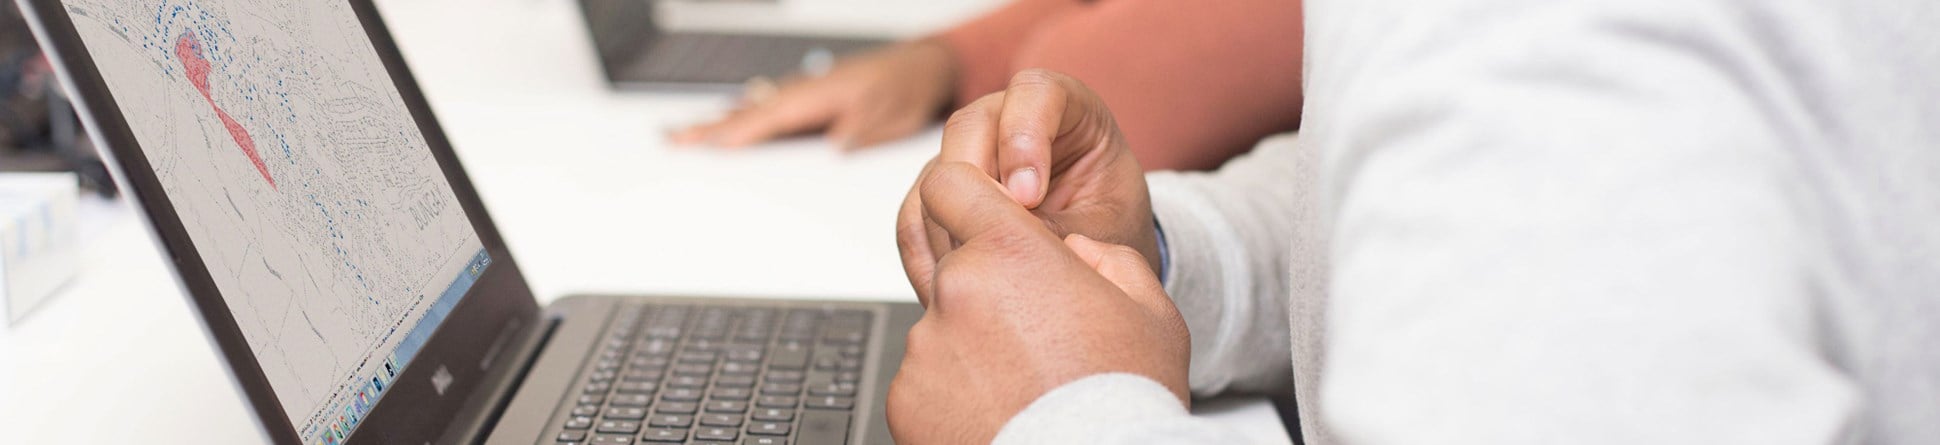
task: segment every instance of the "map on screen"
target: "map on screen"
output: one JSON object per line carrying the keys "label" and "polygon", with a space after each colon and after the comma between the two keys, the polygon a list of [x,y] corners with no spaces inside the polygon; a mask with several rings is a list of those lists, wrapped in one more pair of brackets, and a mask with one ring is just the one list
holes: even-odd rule
{"label": "map on screen", "polygon": [[199,254],[289,419],[307,443],[338,443],[346,437],[491,261],[353,10],[345,2],[314,0],[65,0],[65,8]]}

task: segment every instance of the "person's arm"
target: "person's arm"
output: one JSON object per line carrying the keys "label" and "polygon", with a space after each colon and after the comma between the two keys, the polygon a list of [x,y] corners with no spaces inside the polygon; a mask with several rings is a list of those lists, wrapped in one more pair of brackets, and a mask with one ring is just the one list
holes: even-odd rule
{"label": "person's arm", "polygon": [[1013,65],[1018,53],[1028,40],[1034,37],[1039,28],[1059,17],[1085,7],[1086,0],[1015,0],[998,9],[939,34],[936,38],[950,48],[956,69],[955,108],[968,104],[987,94],[1003,90],[1015,70]]}
{"label": "person's arm", "polygon": [[1210,170],[1253,148],[1263,137],[1296,129],[1300,123],[1302,42],[1301,4],[1300,0],[1221,0],[1215,3],[1137,0],[1099,1],[1080,14],[1071,14],[1041,28],[1019,51],[1015,60],[1004,61],[1013,69],[1045,68],[1081,79],[1109,103],[1130,147],[1147,170]]}
{"label": "person's arm", "polygon": [[1796,83],[1816,62],[1798,52],[1828,35],[1811,22],[1839,3],[1660,0],[1594,2],[1366,0],[1310,3],[1308,116],[1303,136],[1326,157],[1328,201],[1334,220],[1328,358],[1321,416],[1341,442],[1363,444],[1444,443],[1751,443],[1774,444],[1841,443],[1853,440],[1862,392],[1828,357],[1811,258],[1828,254],[1800,214],[1817,205],[1799,165],[1802,145],[1815,143],[1814,99]]}

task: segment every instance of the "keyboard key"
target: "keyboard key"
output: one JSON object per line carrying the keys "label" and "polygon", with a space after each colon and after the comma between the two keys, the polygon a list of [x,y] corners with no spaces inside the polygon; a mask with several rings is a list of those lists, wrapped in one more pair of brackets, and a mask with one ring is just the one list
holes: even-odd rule
{"label": "keyboard key", "polygon": [[827,396],[831,395],[842,396],[853,396],[856,392],[856,386],[852,384],[848,384],[828,383],[830,384],[816,385],[808,388],[809,394],[817,396]]}
{"label": "keyboard key", "polygon": [[646,328],[643,332],[648,338],[664,340],[670,340],[679,338],[680,334],[680,330],[678,326],[653,326]]}
{"label": "keyboard key", "polygon": [[611,405],[618,406],[648,406],[652,401],[652,396],[647,394],[618,394],[613,397]]}
{"label": "keyboard key", "polygon": [[651,394],[657,390],[658,386],[657,382],[651,381],[624,381],[615,387],[615,392],[623,394]]}
{"label": "keyboard key", "polygon": [[661,397],[663,400],[678,401],[697,401],[701,399],[701,390],[692,388],[672,388],[662,393]]}
{"label": "keyboard key", "polygon": [[667,385],[671,388],[699,388],[707,386],[707,378],[704,374],[700,376],[678,376],[668,381]]}
{"label": "keyboard key", "polygon": [[715,387],[726,387],[751,388],[755,382],[755,377],[751,375],[723,375],[715,379]]}
{"label": "keyboard key", "polygon": [[640,423],[636,421],[622,420],[609,420],[600,422],[596,430],[597,432],[602,433],[631,434],[639,431]]}
{"label": "keyboard key", "polygon": [[605,394],[611,387],[610,383],[603,382],[591,382],[582,386],[582,392],[586,394]]}
{"label": "keyboard key", "polygon": [[759,362],[763,355],[761,349],[743,348],[729,350],[727,356],[727,360],[731,362]]}
{"label": "keyboard key", "polygon": [[792,408],[796,405],[798,400],[795,396],[762,396],[757,401],[757,406],[769,408]]}
{"label": "keyboard key", "polygon": [[632,435],[608,435],[602,434],[594,437],[590,444],[601,445],[629,445],[634,443]]}
{"label": "keyboard key", "polygon": [[658,414],[649,419],[649,425],[655,427],[675,427],[684,428],[690,426],[693,420],[693,416],[681,414]]}
{"label": "keyboard key", "polygon": [[659,380],[663,370],[658,368],[650,369],[645,369],[636,367],[628,370],[620,376],[623,382],[654,382]]}
{"label": "keyboard key", "polygon": [[710,392],[709,399],[732,400],[739,400],[743,401],[748,400],[753,393],[747,388],[718,387]]}
{"label": "keyboard key", "polygon": [[807,365],[809,358],[809,352],[806,346],[800,343],[785,343],[778,346],[771,356],[768,366],[773,369],[782,369],[799,370]]}
{"label": "keyboard key", "polygon": [[738,438],[738,431],[733,428],[709,427],[699,429],[695,431],[694,438],[698,440],[715,440],[730,441]]}
{"label": "keyboard key", "polygon": [[802,385],[790,383],[768,383],[761,386],[761,393],[765,395],[794,395],[800,393]]}
{"label": "keyboard key", "polygon": [[750,362],[727,362],[720,365],[720,373],[726,375],[738,375],[753,374],[759,371],[758,366]]}
{"label": "keyboard key", "polygon": [[563,428],[571,430],[582,430],[590,428],[593,424],[593,418],[586,416],[576,416],[567,421],[563,426]]}
{"label": "keyboard key", "polygon": [[834,411],[809,411],[804,413],[796,439],[799,443],[810,444],[834,444],[847,443],[850,418],[849,413]]}
{"label": "keyboard key", "polygon": [[788,441],[785,437],[767,436],[752,436],[741,442],[741,445],[787,445]]}
{"label": "keyboard key", "polygon": [[698,410],[698,403],[694,402],[678,402],[664,401],[655,407],[655,414],[695,414]]}
{"label": "keyboard key", "polygon": [[854,384],[859,382],[860,376],[859,372],[851,371],[844,371],[836,374],[835,381],[841,383]]}
{"label": "keyboard key", "polygon": [[752,415],[753,419],[759,421],[788,422],[793,420],[795,413],[791,406],[790,408],[769,408],[757,409]]}
{"label": "keyboard key", "polygon": [[804,374],[800,371],[770,371],[766,377],[766,381],[773,382],[799,383],[803,380]]}
{"label": "keyboard key", "polygon": [[708,414],[700,417],[699,421],[701,425],[708,426],[737,427],[741,425],[743,419],[739,415],[727,414]]}
{"label": "keyboard key", "polygon": [[[747,428],[748,435],[769,435],[784,436],[788,435],[792,428],[789,423],[775,422],[758,422],[750,424]],[[830,442],[833,443],[841,443],[839,442]]]}
{"label": "keyboard key", "polygon": [[646,416],[647,412],[646,408],[614,406],[616,407],[610,407],[606,410],[604,418],[607,419],[633,420],[638,420],[642,419]]}
{"label": "keyboard key", "polygon": [[686,438],[686,430],[681,428],[649,428],[642,434],[641,439],[648,442],[670,442],[675,443],[684,442]]}
{"label": "keyboard key", "polygon": [[601,403],[605,400],[603,395],[583,395],[578,398],[578,403],[584,405],[596,405]]}
{"label": "keyboard key", "polygon": [[563,431],[557,436],[556,441],[561,442],[577,442],[586,440],[587,436],[586,432],[582,430]]}
{"label": "keyboard key", "polygon": [[671,340],[655,338],[644,341],[635,349],[634,354],[642,356],[661,356],[673,354],[676,344]]}
{"label": "keyboard key", "polygon": [[747,411],[748,407],[747,402],[741,401],[734,401],[722,400],[720,401],[710,401],[705,406],[705,411],[712,413],[742,413]]}
{"label": "keyboard key", "polygon": [[598,405],[581,405],[574,408],[571,413],[574,416],[593,416],[599,414],[600,410]]}
{"label": "keyboard key", "polygon": [[673,369],[674,376],[694,376],[705,377],[711,374],[713,370],[713,366],[708,364],[685,364],[681,365],[676,365]]}
{"label": "keyboard key", "polygon": [[811,397],[806,401],[805,406],[812,409],[827,409],[846,410],[854,407],[854,399],[849,397],[829,396]]}
{"label": "keyboard key", "polygon": [[657,373],[659,369],[667,366],[672,363],[668,356],[659,356],[637,355],[626,361],[631,370],[653,371]]}

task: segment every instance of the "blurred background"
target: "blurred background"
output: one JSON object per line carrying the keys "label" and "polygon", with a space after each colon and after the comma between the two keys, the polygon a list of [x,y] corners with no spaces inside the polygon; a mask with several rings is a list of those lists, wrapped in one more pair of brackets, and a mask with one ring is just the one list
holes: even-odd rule
{"label": "blurred background", "polygon": [[113,195],[113,187],[100,161],[87,141],[47,62],[13,2],[0,3],[0,172],[19,171],[66,171],[80,174],[85,189],[106,195]]}

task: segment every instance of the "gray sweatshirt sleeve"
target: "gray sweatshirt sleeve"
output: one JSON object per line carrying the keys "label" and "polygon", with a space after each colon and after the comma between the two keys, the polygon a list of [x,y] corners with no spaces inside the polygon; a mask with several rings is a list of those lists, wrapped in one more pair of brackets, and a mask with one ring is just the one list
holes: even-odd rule
{"label": "gray sweatshirt sleeve", "polygon": [[1208,396],[1225,392],[1284,393],[1292,390],[1292,362],[1287,310],[1289,300],[1317,296],[1323,289],[1324,281],[1314,183],[1318,157],[1300,147],[1295,137],[1282,137],[1266,141],[1253,152],[1212,173],[1159,172],[1148,175],[1155,215],[1166,240],[1168,260],[1164,286],[1185,317],[1192,336],[1191,388],[1195,395]]}

